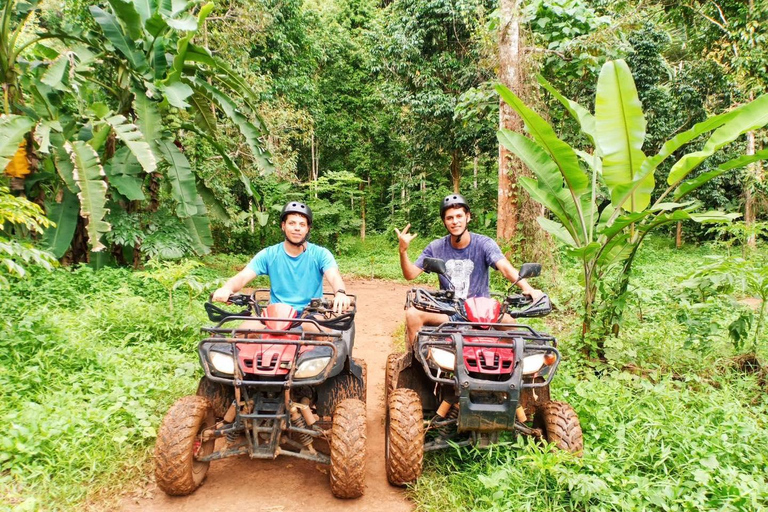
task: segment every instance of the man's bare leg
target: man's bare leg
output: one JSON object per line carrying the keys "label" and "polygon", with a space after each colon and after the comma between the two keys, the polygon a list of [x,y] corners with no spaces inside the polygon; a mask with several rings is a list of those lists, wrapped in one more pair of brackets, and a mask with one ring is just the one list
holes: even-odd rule
{"label": "man's bare leg", "polygon": [[446,314],[426,312],[413,307],[406,309],[406,337],[408,345],[407,348],[408,351],[412,350],[418,333],[424,325],[436,326],[449,321],[450,317]]}

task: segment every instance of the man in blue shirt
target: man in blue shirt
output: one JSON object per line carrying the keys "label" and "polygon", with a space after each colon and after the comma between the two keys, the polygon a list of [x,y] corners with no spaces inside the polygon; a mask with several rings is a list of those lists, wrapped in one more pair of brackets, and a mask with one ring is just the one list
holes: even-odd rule
{"label": "man in blue shirt", "polygon": [[[490,297],[489,280],[489,268],[493,267],[502,273],[507,280],[517,283],[524,293],[537,300],[543,295],[541,291],[532,287],[524,280],[517,281],[518,272],[502,253],[497,243],[489,237],[467,231],[467,226],[471,218],[471,212],[467,202],[460,194],[452,194],[445,197],[440,208],[441,218],[450,235],[431,242],[413,264],[406,253],[410,243],[417,235],[409,233],[410,223],[402,231],[395,229],[398,236],[401,268],[405,279],[412,280],[422,273],[424,259],[428,257],[440,258],[445,261],[448,276],[454,287],[457,298]],[[451,320],[447,315],[423,311],[411,306],[406,311],[406,329],[409,346],[412,346],[418,332],[425,325],[437,325]],[[448,289],[448,281],[440,276],[440,289]],[[502,321],[510,323],[514,320],[506,315]]]}
{"label": "man in blue shirt", "polygon": [[333,310],[339,314],[350,307],[350,298],[346,295],[345,286],[334,257],[328,250],[307,241],[312,222],[312,213],[310,208],[302,203],[293,201],[285,205],[280,215],[281,227],[285,237],[285,241],[261,250],[249,263],[245,268],[214,292],[212,300],[222,302],[226,302],[232,294],[236,293],[258,275],[268,275],[270,279],[270,302],[289,304],[301,314],[312,298],[323,297],[323,278],[327,279],[334,293]]}

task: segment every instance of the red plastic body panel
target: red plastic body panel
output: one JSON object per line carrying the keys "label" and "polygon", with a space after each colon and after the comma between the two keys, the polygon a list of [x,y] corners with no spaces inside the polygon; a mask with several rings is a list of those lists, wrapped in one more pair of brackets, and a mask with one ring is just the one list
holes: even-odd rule
{"label": "red plastic body panel", "polygon": [[495,323],[498,319],[501,308],[500,303],[495,299],[483,297],[468,298],[464,303],[467,316],[469,321],[475,323],[480,323],[484,322]]}
{"label": "red plastic body panel", "polygon": [[[514,366],[515,354],[513,349],[500,349],[484,347],[465,347],[463,351],[464,362],[468,371],[484,374],[507,374],[512,373]],[[494,323],[498,321],[501,308],[500,304],[496,299],[482,297],[468,298],[465,302],[465,308],[468,320],[474,323],[481,323],[485,322]],[[465,342],[498,343],[500,339],[493,337],[466,337]],[[489,326],[479,325],[480,328],[488,329]]]}
{"label": "red plastic body panel", "polygon": [[[264,338],[265,343],[237,343],[238,357],[241,370],[246,374],[280,376],[288,374],[296,355],[298,345],[274,344],[267,341],[272,340],[298,340],[302,336],[298,333],[288,331],[292,323],[290,320],[270,320],[270,318],[292,319],[297,317],[297,311],[291,306],[287,304],[269,304],[265,309],[261,320],[269,330],[285,330],[286,334],[263,334],[258,337]],[[301,347],[301,352],[313,348],[309,346]]]}

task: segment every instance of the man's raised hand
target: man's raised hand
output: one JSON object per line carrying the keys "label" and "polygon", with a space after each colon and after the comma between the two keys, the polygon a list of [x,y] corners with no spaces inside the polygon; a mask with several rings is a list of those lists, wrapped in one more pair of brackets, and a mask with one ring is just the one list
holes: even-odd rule
{"label": "man's raised hand", "polygon": [[398,237],[399,243],[399,251],[402,253],[406,252],[412,240],[418,236],[417,234],[409,234],[410,223],[401,231],[395,227],[395,231]]}

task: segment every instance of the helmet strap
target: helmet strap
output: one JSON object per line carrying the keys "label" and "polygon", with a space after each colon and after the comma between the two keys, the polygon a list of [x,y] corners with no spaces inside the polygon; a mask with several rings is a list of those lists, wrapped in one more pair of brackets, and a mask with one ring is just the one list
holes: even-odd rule
{"label": "helmet strap", "polygon": [[306,251],[307,247],[306,248],[306,243],[309,237],[310,232],[308,230],[307,234],[302,240],[297,243],[295,243],[290,240],[285,232],[284,233],[285,242],[286,242],[291,245],[298,248],[300,247],[302,248],[302,252]]}
{"label": "helmet strap", "polygon": [[466,226],[465,229],[459,234],[454,237],[454,242],[455,244],[459,244],[461,241],[464,234],[465,234],[467,230]]}

